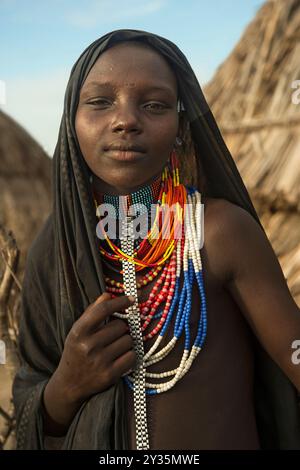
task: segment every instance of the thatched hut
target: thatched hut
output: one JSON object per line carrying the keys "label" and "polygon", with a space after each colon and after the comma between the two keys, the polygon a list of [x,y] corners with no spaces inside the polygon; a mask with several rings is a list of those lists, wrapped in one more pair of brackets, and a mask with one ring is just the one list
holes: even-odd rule
{"label": "thatched hut", "polygon": [[19,268],[19,275],[22,276],[26,254],[29,246],[51,209],[51,160],[36,141],[17,123],[7,115],[0,111],[0,224],[13,232],[21,253]]}
{"label": "thatched hut", "polygon": [[[13,448],[15,442],[13,412],[11,397],[11,390],[12,380],[19,363],[16,347],[16,340],[18,329],[18,317],[20,301],[20,292],[27,252],[35,236],[51,209],[51,160],[29,134],[13,120],[2,112],[0,112],[0,333],[1,347],[6,349],[6,363],[0,366],[0,448],[9,449]],[[5,359],[1,355],[1,362]]]}
{"label": "thatched hut", "polygon": [[261,7],[253,21],[249,24],[240,40],[226,60],[219,67],[215,75],[205,88],[205,94],[221,129],[222,133],[253,199],[272,244],[278,256],[292,293],[296,301],[300,307],[300,60],[300,0],[269,0]]}

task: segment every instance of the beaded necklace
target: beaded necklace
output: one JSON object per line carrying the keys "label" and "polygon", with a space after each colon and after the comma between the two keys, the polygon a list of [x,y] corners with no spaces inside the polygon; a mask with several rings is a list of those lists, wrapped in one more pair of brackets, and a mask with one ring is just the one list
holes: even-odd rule
{"label": "beaded necklace", "polygon": [[[116,217],[124,211],[125,212],[127,207],[135,206],[139,207],[139,212],[145,216],[144,221],[149,225],[151,222],[151,207],[159,201],[159,196],[161,185],[162,175],[160,174],[151,184],[143,187],[129,195],[123,196],[121,198],[118,195],[104,194],[98,191],[94,190],[94,199],[97,201],[96,206],[100,204],[110,204],[115,210]],[[134,242],[135,247],[139,245],[142,239],[136,238]],[[115,238],[114,243],[120,248],[120,238]],[[103,250],[103,257],[107,262],[107,256]],[[108,256],[108,260],[114,259],[109,257]],[[116,264],[119,268],[119,263],[115,263]],[[118,268],[117,273],[121,272]],[[109,267],[112,267],[111,263]]]}
{"label": "beaded necklace", "polygon": [[[122,227],[119,246],[107,238],[100,244],[100,254],[109,262],[119,265],[119,272],[123,274],[123,283],[115,281],[106,276],[107,291],[114,297],[119,294],[133,295],[137,300],[137,288],[142,288],[159,276],[152,288],[148,298],[145,302],[137,302],[127,309],[125,314],[115,312],[113,316],[127,320],[137,356],[137,365],[133,372],[122,379],[133,392],[136,427],[137,449],[149,449],[149,440],[147,423],[146,396],[164,392],[172,388],[188,371],[204,344],[207,328],[207,319],[206,302],[200,248],[203,244],[203,206],[200,193],[194,187],[186,187],[180,183],[177,157],[173,151],[168,163],[164,169],[160,181],[160,189],[158,193],[158,179],[154,182],[156,192],[148,188],[148,194],[158,194],[156,205],[156,216],[154,224],[148,232],[147,237],[136,246],[133,231],[133,218],[128,215],[128,205],[125,209],[125,216],[122,220]],[[149,367],[164,359],[175,347],[182,335],[184,339],[184,348],[181,359],[175,369],[160,373],[148,372]],[[190,319],[192,308],[192,288],[195,282],[199,291],[201,303],[197,331],[192,343],[190,327]],[[171,207],[173,203],[176,209],[168,219],[170,236],[166,239],[163,238],[165,226],[161,216],[165,206]],[[164,347],[159,348],[162,341],[172,326],[173,319],[173,337]],[[146,354],[144,351],[144,342],[155,337],[157,338]],[[137,284],[136,272],[151,268]],[[183,276],[183,286],[180,290],[180,280]],[[131,199],[138,198],[136,193]],[[95,204],[97,208],[97,198]]]}
{"label": "beaded necklace", "polygon": [[[186,189],[179,181],[179,176],[176,157],[175,153],[172,153],[171,157],[172,173],[170,176],[169,165],[164,168],[161,179],[161,187],[156,207],[156,217],[153,225],[147,235],[139,246],[137,251],[135,249],[131,260],[136,266],[137,271],[141,270],[146,267],[156,266],[162,264],[168,259],[175,247],[174,234],[178,233],[179,227],[182,223],[182,219],[183,209],[186,202]],[[111,250],[111,253],[100,247],[100,251],[103,256],[113,261],[118,261],[128,259],[128,256],[115,244],[107,237],[105,237],[105,240]],[[166,219],[160,228],[162,212],[164,208],[170,208],[173,206],[177,212],[177,218],[172,210],[169,213],[171,220]],[[123,206],[126,206],[129,197],[119,196]],[[122,212],[126,215],[128,211],[128,207],[122,207]],[[104,237],[105,233],[100,220],[99,225]],[[172,232],[167,234],[168,229]],[[95,201],[96,206],[97,208],[97,201]]]}

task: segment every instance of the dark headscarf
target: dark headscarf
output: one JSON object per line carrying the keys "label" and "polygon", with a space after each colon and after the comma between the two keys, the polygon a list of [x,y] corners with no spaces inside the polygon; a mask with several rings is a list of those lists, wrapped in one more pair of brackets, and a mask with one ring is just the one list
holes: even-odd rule
{"label": "dark headscarf", "polygon": [[[245,209],[260,223],[257,215],[231,155],[225,144],[193,71],[183,53],[169,40],[147,32],[131,30],[120,30],[109,33],[92,43],[81,55],[72,69],[65,95],[64,110],[53,160],[53,211],[32,246],[28,258],[23,288],[22,307],[22,320],[20,334],[20,349],[24,362],[14,381],[14,397],[17,413],[19,448],[44,448],[41,412],[41,397],[44,387],[56,368],[62,353],[65,339],[74,322],[82,313],[105,289],[95,229],[97,221],[94,209],[92,190],[89,179],[90,171],[80,151],[75,131],[75,117],[81,88],[89,72],[103,51],[115,44],[124,41],[139,41],[150,46],[163,56],[172,68],[177,77],[180,99],[190,124],[191,134],[195,149],[199,186],[201,173],[204,173],[207,185],[206,195],[226,199]],[[299,418],[294,387],[270,358],[257,346],[256,396],[257,421],[262,446],[274,448],[300,448]],[[128,445],[123,400],[123,384],[121,380],[105,392],[95,395],[83,405],[76,415],[64,440],[63,448],[126,449]]]}

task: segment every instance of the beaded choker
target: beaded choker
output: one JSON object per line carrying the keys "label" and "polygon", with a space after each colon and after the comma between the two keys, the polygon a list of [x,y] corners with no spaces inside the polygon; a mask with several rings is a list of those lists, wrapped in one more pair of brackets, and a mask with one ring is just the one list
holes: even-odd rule
{"label": "beaded choker", "polygon": [[[96,205],[103,204],[109,205],[114,209],[114,213],[110,214],[114,218],[119,219],[120,214],[126,212],[128,208],[134,206],[139,208],[139,213],[144,216],[143,220],[149,227],[151,223],[151,210],[155,204],[157,204],[159,200],[159,194],[161,186],[161,181],[162,177],[161,174],[149,185],[145,186],[128,195],[121,197],[117,195],[103,194],[98,191],[94,190],[94,198],[97,202]],[[134,243],[136,248],[141,242],[143,238],[135,238]],[[116,246],[120,247],[120,238],[112,238]],[[114,270],[113,264],[109,266]],[[116,272],[120,272],[119,268]],[[105,243],[104,245],[104,249],[105,251]],[[104,252],[102,254],[105,256]]]}
{"label": "beaded choker", "polygon": [[[123,379],[133,392],[136,427],[137,449],[149,449],[149,440],[147,422],[147,407],[146,396],[165,392],[173,387],[189,370],[205,341],[207,325],[206,301],[200,252],[203,242],[203,206],[200,193],[194,188],[180,184],[177,156],[172,152],[169,165],[164,168],[161,178],[159,194],[156,205],[156,218],[145,239],[136,247],[134,243],[133,218],[126,213],[121,225],[120,247],[107,238],[99,247],[102,257],[119,267],[119,272],[123,274],[123,282],[117,282],[106,276],[107,291],[114,296],[121,294],[132,295],[137,299],[137,290],[152,281],[156,280],[146,301],[140,303],[136,300],[135,304],[128,308],[125,314],[116,312],[114,316],[125,319],[128,323],[137,357],[137,367]],[[162,360],[173,351],[180,337],[184,337],[184,347],[181,359],[175,369],[161,373],[149,372],[148,368]],[[197,330],[192,339],[191,335],[190,323],[192,308],[192,290],[194,283],[198,288],[201,303]],[[166,223],[162,216],[163,210],[175,206],[168,219],[169,236],[164,239]],[[172,339],[161,348],[160,345],[172,327]],[[153,344],[145,354],[144,343],[151,338],[156,338]],[[150,269],[137,284],[136,271],[143,272],[146,268]],[[180,289],[180,279],[183,279],[183,285]]]}
{"label": "beaded choker", "polygon": [[[151,205],[157,203],[159,196],[160,189],[162,176],[161,177],[161,173],[150,185],[144,186],[135,191],[129,195],[123,196],[126,200],[127,208],[135,204],[141,204],[146,207],[146,208],[149,213],[151,209]],[[116,214],[120,214],[120,196],[116,195],[104,194],[98,191],[94,190],[94,195],[98,203],[98,204],[103,203],[111,204],[115,208]]]}

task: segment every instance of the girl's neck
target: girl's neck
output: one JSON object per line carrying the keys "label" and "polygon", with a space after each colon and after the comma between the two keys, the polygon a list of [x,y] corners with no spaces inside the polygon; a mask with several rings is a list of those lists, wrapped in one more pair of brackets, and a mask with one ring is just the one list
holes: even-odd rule
{"label": "girl's neck", "polygon": [[95,187],[93,184],[93,190],[94,196],[98,204],[103,203],[108,203],[114,206],[117,212],[119,211],[120,203],[123,205],[126,204],[127,208],[134,204],[143,204],[147,209],[148,213],[151,209],[151,204],[157,204],[161,185],[161,172],[151,183],[143,185],[131,192],[125,195],[115,194],[105,192],[99,190],[99,186]]}

